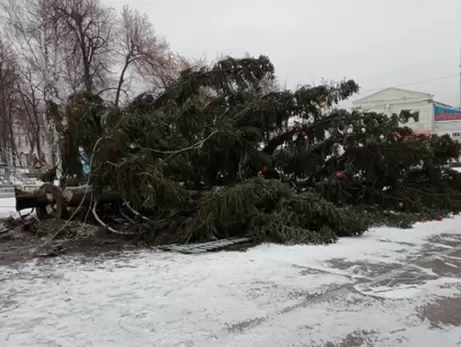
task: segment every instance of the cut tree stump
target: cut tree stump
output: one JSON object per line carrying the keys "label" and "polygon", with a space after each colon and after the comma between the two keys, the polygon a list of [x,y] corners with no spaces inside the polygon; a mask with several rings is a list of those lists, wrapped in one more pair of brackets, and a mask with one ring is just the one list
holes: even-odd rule
{"label": "cut tree stump", "polygon": [[49,202],[45,205],[37,206],[36,209],[36,214],[38,219],[41,220],[52,218],[60,219],[63,215],[64,210],[66,207],[62,195],[60,188],[54,185],[50,184],[43,184],[38,190],[45,193],[46,199]]}
{"label": "cut tree stump", "polygon": [[37,218],[40,220],[46,219],[52,217],[61,219],[65,206],[60,188],[51,184],[44,184],[38,189],[32,192],[26,192],[15,187],[16,212],[17,210],[19,212],[26,209],[36,209]]}
{"label": "cut tree stump", "polygon": [[41,190],[36,190],[32,193],[23,191],[23,190],[16,188],[14,190],[16,202],[16,210],[19,211],[27,209],[35,208],[39,206],[45,206],[51,202],[48,200],[49,196],[47,196],[46,192]]}

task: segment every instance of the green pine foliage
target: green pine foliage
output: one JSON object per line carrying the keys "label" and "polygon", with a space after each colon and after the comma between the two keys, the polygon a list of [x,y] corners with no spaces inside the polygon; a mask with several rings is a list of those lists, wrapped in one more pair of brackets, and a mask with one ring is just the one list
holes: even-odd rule
{"label": "green pine foliage", "polygon": [[275,80],[274,67],[266,56],[255,58],[236,59],[228,57],[212,66],[183,71],[176,83],[160,94],[143,93],[121,108],[115,109],[99,97],[85,94],[74,94],[65,105],[50,104],[49,111],[61,136],[65,174],[69,177],[83,177],[78,151],[80,145],[91,158],[91,184],[100,191],[109,190],[117,192],[134,207],[150,217],[150,221],[138,229],[157,243],[188,242],[235,236],[250,235],[256,239],[285,243],[333,243],[338,237],[360,235],[371,226],[386,224],[404,228],[425,216],[434,217],[461,210],[461,176],[448,167],[460,157],[461,145],[447,136],[417,136],[404,124],[419,115],[406,112],[390,117],[380,114],[338,109],[336,105],[359,91],[359,86],[352,80],[316,86],[304,86],[294,91],[282,90],[265,93],[261,85],[262,80]]}

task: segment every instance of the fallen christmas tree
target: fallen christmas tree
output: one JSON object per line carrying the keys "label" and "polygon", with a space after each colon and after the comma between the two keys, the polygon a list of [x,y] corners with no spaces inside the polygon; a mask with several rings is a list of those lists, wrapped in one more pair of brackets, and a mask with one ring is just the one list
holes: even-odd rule
{"label": "fallen christmas tree", "polygon": [[[404,123],[419,116],[408,112],[390,116],[368,112],[348,111],[336,108],[337,104],[358,92],[359,86],[352,80],[330,85],[304,86],[294,91],[286,90],[265,92],[261,82],[275,79],[273,66],[267,57],[238,59],[226,58],[213,66],[186,70],[177,81],[159,94],[143,93],[122,108],[113,108],[99,96],[81,93],[73,95],[65,105],[49,104],[48,111],[61,137],[62,159],[65,179],[91,185],[90,201],[81,196],[71,204],[95,209],[107,203],[124,206],[126,210],[115,209],[129,220],[138,219],[132,229],[133,234],[159,244],[192,242],[236,236],[250,236],[256,239],[285,243],[318,243],[333,242],[339,236],[359,235],[373,225],[389,224],[407,228],[415,221],[461,211],[461,176],[449,166],[460,157],[461,145],[447,136],[416,136]],[[89,158],[90,175],[85,177],[82,169],[80,146]],[[117,197],[114,201],[105,199],[107,191]],[[106,227],[103,210],[97,218]]]}

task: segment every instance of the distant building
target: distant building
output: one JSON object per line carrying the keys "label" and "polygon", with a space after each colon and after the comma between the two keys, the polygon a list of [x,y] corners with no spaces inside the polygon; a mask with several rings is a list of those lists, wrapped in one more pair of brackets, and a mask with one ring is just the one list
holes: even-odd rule
{"label": "distant building", "polygon": [[32,152],[32,145],[25,126],[17,124],[13,128],[13,135],[15,146],[15,150],[9,146],[10,147],[0,149],[2,153],[0,153],[0,166],[4,166],[22,168],[32,168],[41,169],[45,166],[48,166],[51,161],[52,152],[46,137],[45,128],[40,135],[40,149],[41,155],[37,154],[36,146],[34,146],[34,150]]}
{"label": "distant building", "polygon": [[416,123],[413,119],[407,125],[417,132],[440,134],[438,135],[448,134],[461,142],[461,109],[456,108],[449,105],[438,102],[434,99],[434,95],[410,90],[391,87],[362,98],[353,102],[353,107],[365,111],[369,111],[388,114],[398,113],[403,110],[415,111],[419,112],[419,119]]}

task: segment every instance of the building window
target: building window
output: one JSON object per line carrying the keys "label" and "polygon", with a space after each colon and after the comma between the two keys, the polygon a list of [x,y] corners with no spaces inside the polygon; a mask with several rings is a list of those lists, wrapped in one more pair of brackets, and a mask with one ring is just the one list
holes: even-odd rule
{"label": "building window", "polygon": [[451,135],[452,139],[456,141],[461,142],[461,132],[453,132]]}

